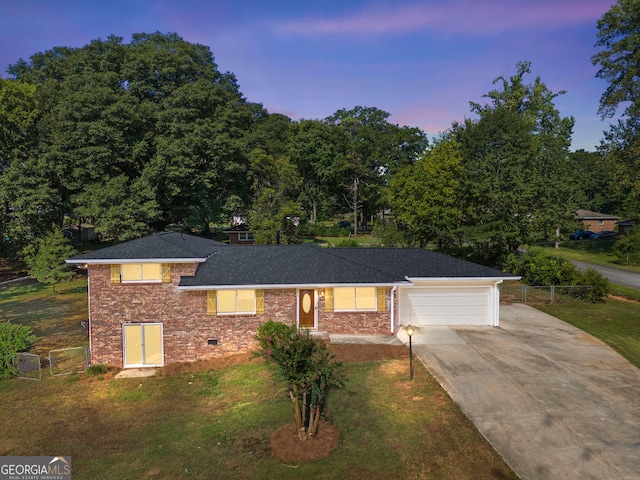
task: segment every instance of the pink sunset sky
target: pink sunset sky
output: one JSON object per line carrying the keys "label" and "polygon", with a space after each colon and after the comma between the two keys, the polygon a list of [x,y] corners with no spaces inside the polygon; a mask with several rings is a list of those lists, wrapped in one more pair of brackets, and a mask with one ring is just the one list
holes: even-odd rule
{"label": "pink sunset sky", "polygon": [[482,95],[492,89],[495,77],[514,75],[517,61],[532,61],[531,83],[538,75],[552,91],[567,90],[555,102],[562,115],[576,118],[572,149],[595,150],[611,120],[602,121],[597,113],[599,99],[607,84],[595,78],[597,68],[591,64],[599,19],[615,2],[611,0],[498,0],[348,1],[180,0],[106,0],[0,0],[0,75],[6,78],[8,65],[55,46],[81,47],[93,39],[116,35],[129,42],[133,33],[160,31],[176,33],[188,41],[210,46],[220,70],[234,73],[247,100],[262,103],[272,113],[281,113],[293,118],[325,118],[341,108],[350,109],[358,105],[379,108],[390,113],[393,123],[418,127],[433,136],[449,128],[451,123],[471,116],[469,101],[482,102]]}

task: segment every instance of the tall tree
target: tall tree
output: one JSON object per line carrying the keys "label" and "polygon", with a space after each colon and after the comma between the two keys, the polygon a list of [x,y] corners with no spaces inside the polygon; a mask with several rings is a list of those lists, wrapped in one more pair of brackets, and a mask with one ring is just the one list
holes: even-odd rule
{"label": "tall tree", "polygon": [[[40,159],[48,173],[51,185],[60,197],[60,208],[79,217],[92,217],[98,230],[109,237],[124,239],[141,234],[140,221],[145,231],[177,222],[206,229],[211,221],[223,217],[230,198],[248,197],[246,134],[255,118],[255,109],[243,99],[233,74],[219,72],[208,47],[187,42],[175,34],[156,34],[135,34],[129,44],[122,44],[122,38],[112,36],[105,40],[96,40],[79,49],[59,48],[33,55],[28,63],[21,60],[9,69],[17,78],[35,84],[43,115],[38,124]],[[116,225],[112,201],[137,203],[141,198],[145,212],[135,222]]]}
{"label": "tall tree", "polygon": [[360,223],[358,216],[359,211],[363,219],[374,213],[379,206],[382,194],[382,187],[386,185],[392,173],[402,165],[413,162],[426,147],[427,142],[425,134],[417,128],[401,127],[387,122],[390,114],[376,108],[358,106],[351,110],[341,109],[324,121],[334,127],[334,143],[338,151],[335,166],[342,179],[343,197],[353,212],[354,228],[355,233]]}
{"label": "tall tree", "polygon": [[291,125],[289,142],[287,150],[292,161],[296,166],[303,180],[300,186],[300,194],[298,200],[308,213],[309,221],[314,224],[319,216],[336,214],[336,199],[340,197],[340,180],[339,171],[336,167],[335,160],[337,156],[336,147],[332,142],[330,126],[318,120],[302,120]]}
{"label": "tall tree", "polygon": [[411,244],[423,247],[432,242],[436,242],[439,249],[443,249],[456,238],[462,216],[460,192],[460,176],[462,172],[462,159],[457,142],[453,138],[441,137],[430,150],[425,153],[413,164],[408,164],[401,168],[391,180],[387,192],[386,198],[397,221],[401,226],[406,240]]}
{"label": "tall tree", "polygon": [[601,97],[599,111],[603,118],[613,116],[620,105],[624,103],[624,114],[628,116],[635,116],[640,115],[640,51],[638,47],[640,43],[640,3],[636,0],[619,0],[597,23],[598,32],[596,46],[601,49],[591,57],[592,63],[600,67],[595,76],[607,81],[609,85]]}
{"label": "tall tree", "polygon": [[524,83],[524,76],[530,73],[530,62],[520,62],[517,66],[517,73],[508,79],[499,76],[494,82],[501,85],[484,96],[490,100],[485,105],[471,102],[472,110],[480,117],[476,120],[467,119],[462,125],[454,125],[453,131],[460,144],[464,163],[463,187],[465,201],[465,219],[462,225],[466,226],[468,245],[476,245],[473,253],[477,260],[491,264],[499,264],[522,244],[552,237],[557,229],[570,225],[580,196],[575,182],[568,181],[572,176],[572,163],[569,158],[569,149],[574,121],[572,117],[561,117],[554,104],[554,99],[564,92],[552,93],[538,77],[532,85]]}
{"label": "tall tree", "polygon": [[614,165],[612,182],[610,188],[621,195],[621,202],[617,209],[617,213],[637,216],[640,209],[640,167],[638,157],[640,150],[640,51],[637,47],[640,43],[640,3],[635,0],[619,0],[598,22],[597,47],[601,48],[592,58],[593,64],[600,67],[596,76],[607,81],[608,85],[600,100],[599,112],[603,118],[613,117],[619,107],[623,106],[622,118],[609,128],[599,150],[609,164]]}
{"label": "tall tree", "polygon": [[295,200],[302,180],[296,167],[286,155],[276,158],[257,148],[250,155],[250,170],[253,181],[252,189],[253,195],[249,215],[249,220],[257,243],[264,244],[271,244],[279,242],[285,244],[300,243],[298,228],[303,216],[303,212],[300,206]]}

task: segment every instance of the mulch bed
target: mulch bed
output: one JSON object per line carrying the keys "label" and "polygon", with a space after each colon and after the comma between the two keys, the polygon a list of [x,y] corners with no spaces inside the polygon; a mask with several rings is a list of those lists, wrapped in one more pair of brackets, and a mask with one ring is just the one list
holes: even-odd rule
{"label": "mulch bed", "polygon": [[339,439],[339,431],[337,427],[325,421],[321,421],[318,427],[318,433],[317,437],[303,441],[299,440],[296,430],[295,424],[288,424],[276,430],[270,437],[270,445],[273,452],[280,460],[286,463],[299,463],[326,457],[334,450],[338,447]]}

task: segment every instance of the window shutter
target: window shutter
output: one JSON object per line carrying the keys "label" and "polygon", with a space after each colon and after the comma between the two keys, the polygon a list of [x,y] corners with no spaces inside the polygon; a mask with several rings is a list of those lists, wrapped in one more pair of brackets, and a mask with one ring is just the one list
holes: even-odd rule
{"label": "window shutter", "polygon": [[333,288],[325,288],[325,312],[333,312],[334,310],[334,303]]}
{"label": "window shutter", "polygon": [[112,284],[119,283],[121,282],[120,271],[120,265],[118,264],[112,264],[111,267],[111,275],[110,273],[111,278],[111,282]]}
{"label": "window shutter", "polygon": [[385,288],[383,287],[377,287],[377,310],[378,312],[382,312],[386,311],[386,303]]}
{"label": "window shutter", "polygon": [[214,290],[209,290],[211,291],[207,291],[207,314],[212,315],[216,315],[217,313],[217,302],[216,291]]}
{"label": "window shutter", "polygon": [[161,269],[162,284],[163,283],[170,283],[171,279],[171,271],[170,264],[162,264]]}
{"label": "window shutter", "polygon": [[265,312],[265,299],[264,290],[257,290],[255,291],[256,301],[256,314],[264,314]]}

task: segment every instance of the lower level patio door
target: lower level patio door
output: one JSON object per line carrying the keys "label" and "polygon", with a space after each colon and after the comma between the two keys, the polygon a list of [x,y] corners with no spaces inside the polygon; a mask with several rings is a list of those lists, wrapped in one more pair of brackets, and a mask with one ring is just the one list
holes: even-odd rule
{"label": "lower level patio door", "polygon": [[123,324],[123,345],[124,355],[123,364],[125,368],[140,367],[154,367],[163,366],[163,332],[161,323],[144,323],[140,324]]}
{"label": "lower level patio door", "polygon": [[298,292],[298,328],[311,329],[317,328],[316,306],[315,289],[300,289]]}

